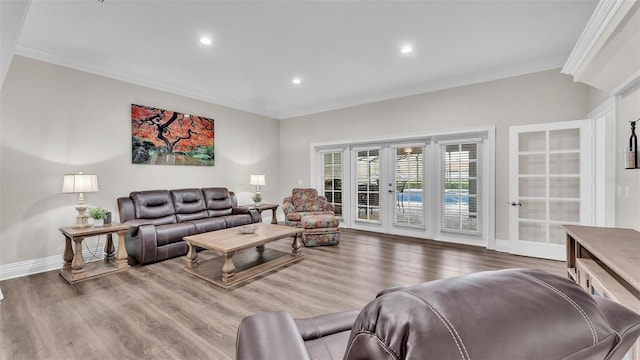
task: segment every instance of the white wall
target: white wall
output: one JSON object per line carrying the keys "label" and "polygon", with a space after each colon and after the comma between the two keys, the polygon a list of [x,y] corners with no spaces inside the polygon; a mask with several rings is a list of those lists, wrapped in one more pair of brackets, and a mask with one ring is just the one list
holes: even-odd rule
{"label": "white wall", "polygon": [[[267,175],[267,185],[262,190],[265,201],[279,201],[278,192],[279,120],[269,118],[46,63],[18,56],[13,61],[0,94],[0,147],[0,266],[59,254],[61,264],[65,241],[57,228],[73,224],[76,215],[75,206],[77,194],[61,194],[62,174],[82,172],[99,175],[100,192],[85,194],[88,206],[102,206],[113,211],[117,222],[116,198],[137,190],[166,189],[193,187],[224,186],[238,193],[240,203],[250,203],[250,194],[254,189],[249,184],[249,175],[258,171]],[[131,165],[131,120],[130,107],[133,103],[209,117],[215,119],[215,167]]]}
{"label": "white wall", "polygon": [[496,124],[496,239],[508,239],[508,127],[514,125],[585,119],[589,109],[589,87],[574,83],[571,77],[560,74],[559,69],[543,72],[380,102],[290,119],[282,120],[280,133],[281,175],[280,194],[284,196],[290,193],[291,188],[299,186],[298,179],[309,185],[309,145],[313,142],[374,137],[393,136],[435,130],[450,129],[490,124]]}

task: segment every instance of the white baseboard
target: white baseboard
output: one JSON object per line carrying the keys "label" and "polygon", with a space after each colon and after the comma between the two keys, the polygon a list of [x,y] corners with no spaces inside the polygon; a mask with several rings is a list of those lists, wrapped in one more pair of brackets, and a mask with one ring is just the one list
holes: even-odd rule
{"label": "white baseboard", "polygon": [[[0,281],[39,273],[58,269],[62,268],[63,262],[62,255],[54,255],[48,257],[0,265]],[[104,259],[104,253],[101,249],[98,252],[99,257],[94,257],[91,252],[85,249],[83,255],[86,262],[90,262],[102,260]]]}

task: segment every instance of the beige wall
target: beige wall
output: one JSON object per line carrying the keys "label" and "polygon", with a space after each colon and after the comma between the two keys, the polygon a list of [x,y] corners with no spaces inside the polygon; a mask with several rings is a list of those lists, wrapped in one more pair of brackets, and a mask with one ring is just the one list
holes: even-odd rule
{"label": "beige wall", "polygon": [[[239,194],[240,202],[250,202],[249,174],[259,171],[267,174],[267,185],[262,189],[265,201],[277,201],[279,129],[279,120],[273,119],[82,72],[22,57],[15,56],[0,94],[0,144],[1,148],[0,167],[0,265],[37,259],[54,255],[62,255],[65,243],[57,227],[73,224],[77,195],[60,193],[62,174],[81,172],[98,174],[101,192],[85,194],[88,205],[116,210],[116,198],[135,190],[217,186],[225,186]],[[213,167],[133,165],[131,161],[130,107],[134,103],[215,118],[215,147],[216,163]]]}
{"label": "beige wall", "polygon": [[[581,119],[586,117],[590,100],[588,87],[578,84],[554,70],[359,106],[280,121],[90,74],[17,56],[13,62],[0,95],[0,143],[2,152],[0,158],[0,265],[37,259],[62,254],[64,241],[56,228],[73,223],[76,195],[60,193],[62,174],[80,171],[99,174],[101,192],[86,194],[88,205],[101,205],[115,212],[115,199],[134,190],[210,186],[226,186],[239,193],[242,202],[248,202],[252,187],[248,185],[248,175],[257,171],[267,174],[267,185],[263,189],[264,201],[279,203],[300,180],[309,185],[309,145],[313,142],[390,136],[491,124],[496,124],[496,238],[508,240],[508,175],[507,171],[508,127],[514,125]],[[130,103],[141,104],[211,117],[216,120],[216,167],[192,167],[132,165],[130,159]]]}
{"label": "beige wall", "polygon": [[290,192],[291,188],[298,186],[298,179],[303,180],[304,184],[309,184],[309,173],[310,143],[337,140],[392,136],[421,132],[496,124],[496,239],[508,239],[508,130],[509,126],[527,124],[582,119],[586,118],[589,108],[589,87],[574,83],[571,77],[560,74],[558,70],[553,70],[473,85],[380,102],[290,119],[282,120],[280,133],[281,175],[280,191],[282,196]]}

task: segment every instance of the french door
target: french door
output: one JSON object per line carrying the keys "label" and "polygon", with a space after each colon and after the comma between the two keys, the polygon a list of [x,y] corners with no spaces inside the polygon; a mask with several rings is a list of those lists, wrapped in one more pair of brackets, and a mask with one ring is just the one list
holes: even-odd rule
{"label": "french door", "polygon": [[354,170],[352,185],[352,227],[359,229],[377,231],[414,236],[424,237],[425,231],[426,215],[424,210],[425,192],[424,170],[425,166],[425,143],[403,144],[398,143],[352,149],[353,166]]}
{"label": "french door", "polygon": [[495,126],[487,126],[465,130],[440,131],[436,134],[419,133],[408,136],[320,143],[312,145],[311,168],[311,184],[333,204],[342,227],[429,239],[491,247],[495,223],[486,220],[486,215],[494,213],[493,179],[495,172],[493,160],[495,152]]}
{"label": "french door", "polygon": [[572,121],[511,127],[509,135],[510,145],[510,204],[510,230],[511,252],[522,255],[561,260],[566,260],[566,236],[562,228],[562,224],[590,225],[592,220],[592,167],[591,120],[586,120]]}

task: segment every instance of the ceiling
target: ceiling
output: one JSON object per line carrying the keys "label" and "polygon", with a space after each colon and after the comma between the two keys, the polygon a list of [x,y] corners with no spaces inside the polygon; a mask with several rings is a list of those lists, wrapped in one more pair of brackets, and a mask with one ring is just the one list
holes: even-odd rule
{"label": "ceiling", "polygon": [[[510,1],[263,1],[170,1],[78,0],[74,1],[32,0],[15,49],[17,54],[276,118],[287,118],[376,101],[561,67],[569,55],[596,6],[597,1],[580,0]],[[409,43],[414,50],[403,55],[399,49]],[[212,45],[200,44],[202,35],[212,38]],[[292,84],[293,77],[300,77],[301,84]]]}

